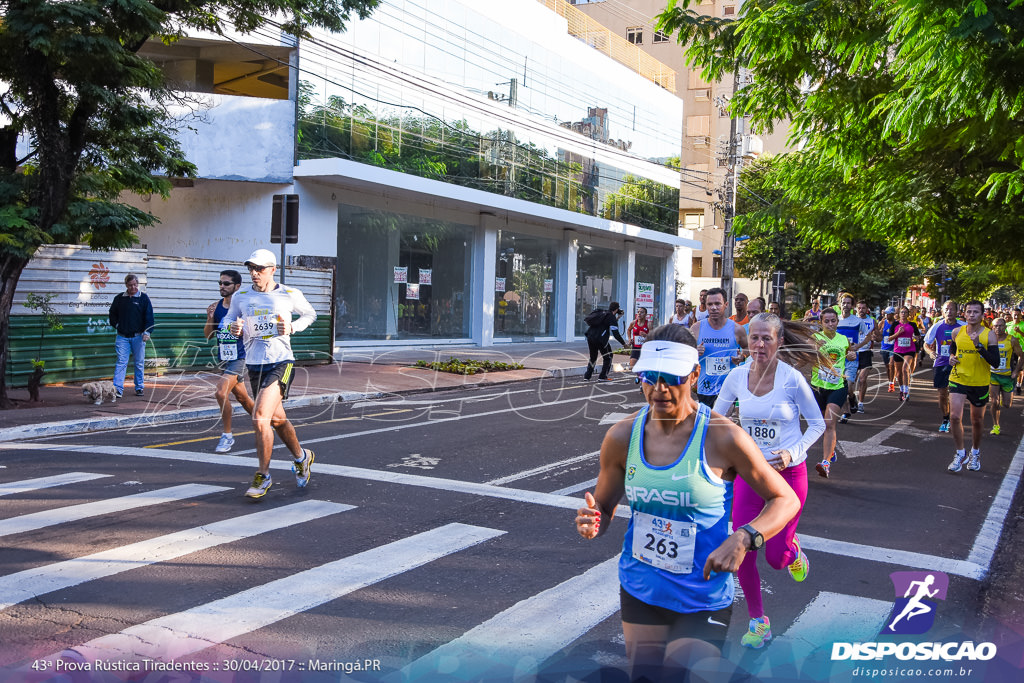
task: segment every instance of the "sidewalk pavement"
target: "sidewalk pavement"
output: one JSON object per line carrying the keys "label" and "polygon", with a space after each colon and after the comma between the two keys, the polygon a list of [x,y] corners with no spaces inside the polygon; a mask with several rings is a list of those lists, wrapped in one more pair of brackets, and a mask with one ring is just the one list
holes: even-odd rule
{"label": "sidewalk pavement", "polygon": [[[334,364],[298,366],[286,407],[297,407],[478,386],[487,386],[540,378],[578,376],[584,373],[588,358],[587,343],[531,343],[503,344],[491,347],[459,346],[440,346],[431,348],[385,347],[346,348],[336,354]],[[123,427],[148,425],[220,416],[214,393],[220,375],[215,368],[201,371],[173,372],[146,376],[145,396],[136,398],[130,378],[126,380],[124,396],[115,403],[93,404],[82,394],[82,382],[42,386],[38,403],[29,402],[27,389],[11,389],[9,394],[19,407],[0,412],[0,441],[86,432]],[[523,364],[524,369],[461,375],[415,367],[416,361],[446,361],[449,357]],[[627,356],[616,355],[617,370]],[[235,414],[243,412],[236,403]]]}

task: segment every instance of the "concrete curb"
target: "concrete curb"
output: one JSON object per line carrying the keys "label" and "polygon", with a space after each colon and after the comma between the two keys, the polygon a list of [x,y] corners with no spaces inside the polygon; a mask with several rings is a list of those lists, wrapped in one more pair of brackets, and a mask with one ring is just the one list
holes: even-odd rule
{"label": "concrete curb", "polygon": [[[95,418],[59,421],[12,427],[0,429],[0,442],[91,432],[129,427],[152,426],[182,421],[217,417],[221,414],[218,406],[203,408],[170,410],[153,413],[106,418]],[[286,408],[301,408],[341,402],[351,402],[372,399],[390,395],[407,395],[461,389],[471,386],[489,386],[530,380],[520,378],[487,380],[473,384],[411,389],[407,390],[366,392],[346,391],[305,396],[289,399],[284,404]],[[582,366],[559,369],[550,369],[542,371],[538,378],[549,378],[582,376],[587,368]],[[240,406],[236,406],[235,415],[244,413]]]}

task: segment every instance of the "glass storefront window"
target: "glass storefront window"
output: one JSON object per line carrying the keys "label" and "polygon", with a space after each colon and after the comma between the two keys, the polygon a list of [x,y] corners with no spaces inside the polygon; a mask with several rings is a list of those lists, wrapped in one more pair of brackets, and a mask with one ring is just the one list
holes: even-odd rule
{"label": "glass storefront window", "polygon": [[471,249],[474,229],[470,226],[391,212],[339,204],[336,338],[342,341],[384,339],[443,338],[470,338],[470,313]]}
{"label": "glass storefront window", "polygon": [[578,252],[577,263],[577,288],[575,319],[576,335],[583,335],[587,328],[584,317],[595,308],[607,308],[614,298],[614,277],[615,253],[610,249],[581,245]]}
{"label": "glass storefront window", "polygon": [[[667,314],[661,310],[661,304],[662,285],[665,262],[662,258],[637,254],[635,258],[635,266],[634,305],[631,312],[635,315],[636,310],[641,304],[647,309],[649,318],[653,321],[652,328],[667,321]],[[637,303],[637,297],[649,297],[648,300],[654,303]]]}
{"label": "glass storefront window", "polygon": [[558,243],[554,240],[535,237],[499,230],[497,245],[494,322],[494,336],[498,338],[512,338],[518,340],[555,336],[554,303],[554,282]]}

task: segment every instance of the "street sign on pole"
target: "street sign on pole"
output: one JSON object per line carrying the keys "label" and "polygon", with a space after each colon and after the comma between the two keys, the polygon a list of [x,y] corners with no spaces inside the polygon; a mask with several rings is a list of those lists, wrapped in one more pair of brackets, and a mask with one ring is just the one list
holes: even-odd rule
{"label": "street sign on pole", "polygon": [[285,281],[286,249],[285,245],[297,243],[298,239],[298,222],[299,194],[279,194],[273,196],[273,202],[270,243],[281,243],[280,275],[282,285]]}

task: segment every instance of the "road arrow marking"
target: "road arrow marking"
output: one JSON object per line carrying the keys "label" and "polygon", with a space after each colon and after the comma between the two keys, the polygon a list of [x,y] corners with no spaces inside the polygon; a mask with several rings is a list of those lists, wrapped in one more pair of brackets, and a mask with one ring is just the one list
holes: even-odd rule
{"label": "road arrow marking", "polygon": [[902,452],[908,450],[903,448],[881,445],[885,440],[894,434],[898,434],[916,437],[922,440],[929,440],[938,437],[938,433],[934,433],[911,427],[911,420],[900,420],[861,442],[839,441],[843,455],[848,458],[854,458],[866,456]]}

